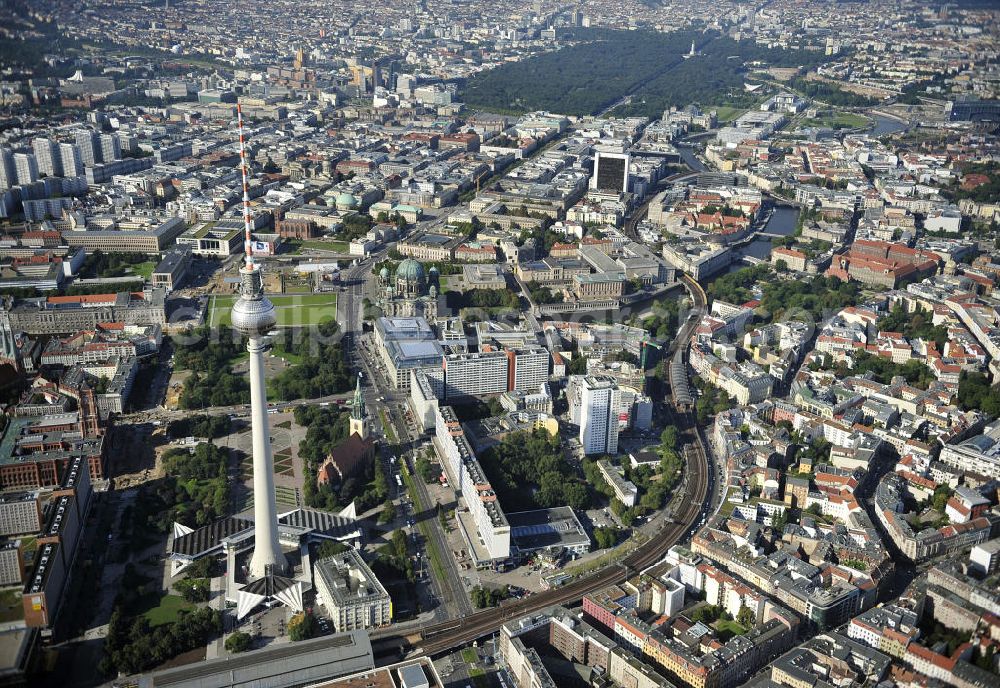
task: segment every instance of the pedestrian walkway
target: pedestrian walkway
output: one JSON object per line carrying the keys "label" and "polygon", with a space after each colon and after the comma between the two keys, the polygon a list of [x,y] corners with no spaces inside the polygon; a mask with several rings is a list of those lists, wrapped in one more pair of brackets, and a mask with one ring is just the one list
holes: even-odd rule
{"label": "pedestrian walkway", "polygon": [[[223,614],[223,620],[225,624],[225,577],[213,577],[210,581],[210,600],[209,605]],[[227,656],[224,644],[225,632],[229,629],[224,628],[224,633],[218,637],[209,642],[206,648],[206,660],[209,660]]]}

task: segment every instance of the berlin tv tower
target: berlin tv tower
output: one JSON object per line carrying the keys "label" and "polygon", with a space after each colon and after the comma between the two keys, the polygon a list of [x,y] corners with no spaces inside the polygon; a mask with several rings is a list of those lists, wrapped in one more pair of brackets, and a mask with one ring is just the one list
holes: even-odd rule
{"label": "berlin tv tower", "polygon": [[252,251],[252,222],[249,204],[246,153],[241,106],[237,105],[240,154],[243,189],[243,208],[245,228],[245,263],[240,272],[240,297],[233,306],[231,317],[232,326],[248,338],[253,464],[254,520],[254,549],[249,566],[249,579],[254,580],[273,574],[284,574],[288,564],[278,542],[278,526],[273,467],[273,460],[269,432],[264,371],[265,335],[276,326],[276,308],[263,294],[262,268],[254,262]]}

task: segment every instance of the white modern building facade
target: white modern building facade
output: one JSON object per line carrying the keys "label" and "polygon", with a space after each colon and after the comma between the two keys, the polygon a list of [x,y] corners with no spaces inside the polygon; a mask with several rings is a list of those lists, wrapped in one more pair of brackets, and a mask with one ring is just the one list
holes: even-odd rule
{"label": "white modern building facade", "polygon": [[579,440],[585,454],[617,454],[619,429],[618,414],[620,392],[616,380],[607,376],[583,376],[572,381],[571,402],[571,416],[577,415],[579,427]]}
{"label": "white modern building facade", "polygon": [[511,553],[511,527],[489,482],[453,410],[449,405],[435,409],[435,444],[449,479],[458,489],[475,524],[477,532],[465,534],[470,538],[476,537],[491,560],[507,560]]}
{"label": "white modern building facade", "polygon": [[392,605],[389,593],[361,557],[357,550],[350,549],[340,554],[320,560],[315,564],[314,579],[318,598],[329,615],[336,632],[341,632],[385,626],[391,622]]}
{"label": "white modern building facade", "polygon": [[459,397],[475,397],[492,394],[498,394],[507,391],[508,361],[505,352],[495,351],[491,352],[453,354],[444,357],[443,365],[445,372],[445,397],[449,399]]}

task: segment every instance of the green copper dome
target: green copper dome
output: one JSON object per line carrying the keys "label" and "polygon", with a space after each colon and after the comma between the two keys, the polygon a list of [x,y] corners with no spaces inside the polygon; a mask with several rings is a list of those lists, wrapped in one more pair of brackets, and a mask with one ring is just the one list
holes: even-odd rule
{"label": "green copper dome", "polygon": [[412,283],[420,283],[424,281],[426,277],[423,265],[417,260],[406,258],[398,265],[395,276],[397,280],[405,280]]}
{"label": "green copper dome", "polygon": [[339,194],[336,198],[336,205],[338,209],[352,209],[358,206],[358,199],[353,195],[347,192]]}

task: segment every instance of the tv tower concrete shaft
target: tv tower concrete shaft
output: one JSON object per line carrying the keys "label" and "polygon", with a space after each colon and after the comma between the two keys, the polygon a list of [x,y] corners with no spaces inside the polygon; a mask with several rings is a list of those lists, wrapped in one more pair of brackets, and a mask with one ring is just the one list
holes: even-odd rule
{"label": "tv tower concrete shaft", "polygon": [[255,548],[249,566],[249,577],[256,580],[270,572],[281,574],[286,573],[287,563],[278,540],[278,527],[272,451],[269,434],[264,369],[264,352],[266,348],[260,336],[251,336],[248,343],[251,396],[252,445],[253,457],[254,525]]}
{"label": "tv tower concrete shaft", "polygon": [[249,567],[249,579],[258,579],[271,573],[280,574],[287,572],[287,563],[279,543],[273,464],[266,396],[264,365],[265,337],[277,323],[275,307],[264,294],[262,268],[253,260],[251,238],[252,224],[248,194],[246,157],[241,108],[238,107],[238,118],[245,229],[246,261],[240,271],[241,286],[240,297],[233,305],[231,320],[233,328],[248,337],[249,369],[251,404],[253,487],[254,493],[254,530],[255,544]]}

